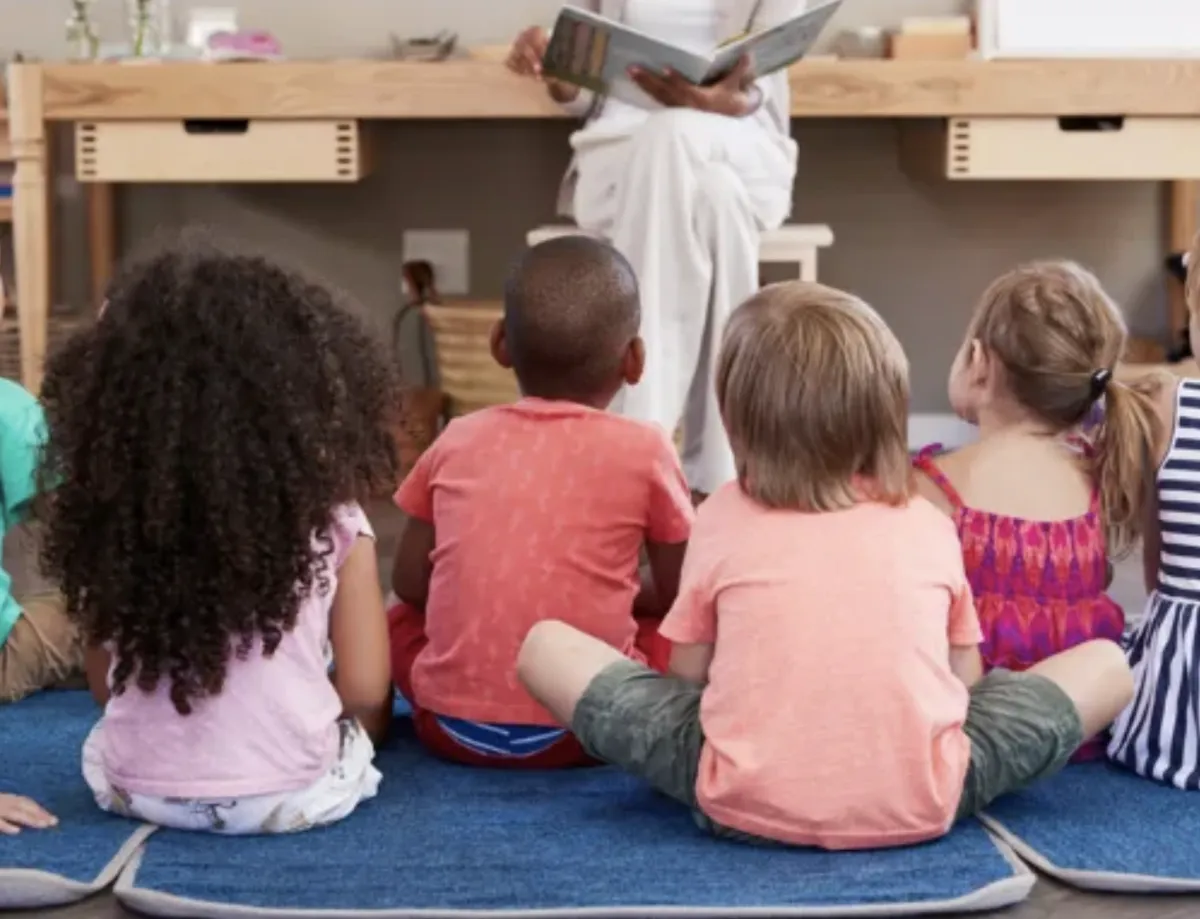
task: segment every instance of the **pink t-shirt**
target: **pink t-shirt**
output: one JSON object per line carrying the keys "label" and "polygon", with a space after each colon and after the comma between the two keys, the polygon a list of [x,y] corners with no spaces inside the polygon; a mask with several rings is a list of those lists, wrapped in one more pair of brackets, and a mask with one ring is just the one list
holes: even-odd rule
{"label": "pink t-shirt", "polygon": [[[325,535],[332,544],[332,553],[322,563],[330,589],[322,593],[317,585],[302,603],[294,629],[285,634],[271,658],[265,658],[257,641],[245,661],[230,656],[224,688],[219,695],[196,701],[191,715],[178,715],[169,698],[169,681],[163,679],[153,693],[144,693],[131,683],[122,695],[112,695],[99,726],[97,739],[108,781],[116,788],[149,796],[210,799],[278,793],[300,789],[312,784],[332,766],[338,752],[341,703],[328,674],[329,620],[340,568],[358,536],[374,537],[368,520],[357,503],[337,507]],[[314,535],[315,545],[329,546]]]}
{"label": "pink t-shirt", "polygon": [[764,509],[731,483],[717,492],[701,507],[690,541],[679,599],[662,626],[662,635],[677,643],[716,645],[700,707],[705,738],[696,787],[700,810],[722,825],[779,841],[838,849],[902,845],[936,837],[947,831],[957,810],[970,757],[969,741],[963,731],[969,692],[949,667],[949,647],[976,645],[981,638],[953,522],[919,497],[903,508],[867,502],[839,512],[808,514]]}
{"label": "pink t-shirt", "polygon": [[491,723],[551,725],[557,722],[521,687],[515,672],[517,653],[530,628],[539,621],[558,618],[632,655],[637,627],[631,609],[639,587],[638,560],[643,542],[678,543],[688,539],[693,515],[689,491],[675,450],[661,429],[573,403],[526,398],[515,404],[486,409],[453,421],[418,462],[396,494],[396,504],[410,516],[433,524],[437,538],[425,617],[428,644],[415,661],[412,676],[416,705],[441,715]]}

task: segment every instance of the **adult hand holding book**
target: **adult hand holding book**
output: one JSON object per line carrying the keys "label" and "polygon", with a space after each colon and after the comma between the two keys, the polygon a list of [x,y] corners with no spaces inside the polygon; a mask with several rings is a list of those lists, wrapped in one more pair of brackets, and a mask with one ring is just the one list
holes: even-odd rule
{"label": "adult hand holding book", "polygon": [[840,5],[841,0],[829,0],[765,28],[755,28],[753,16],[743,32],[707,50],[675,43],[571,4],[561,9],[550,37],[539,31],[535,43],[527,46],[529,53],[540,47],[544,52],[536,71],[544,77],[590,90],[600,96],[610,96],[635,106],[680,105],[731,115],[746,115],[757,106],[756,93],[750,95],[749,77],[759,78],[774,74],[805,56]]}
{"label": "adult hand holding book", "polygon": [[579,87],[544,75],[542,64],[549,42],[549,36],[544,28],[533,26],[522,31],[516,38],[506,60],[507,68],[518,75],[534,78],[543,82],[552,98],[563,105],[572,101],[579,95]]}
{"label": "adult hand holding book", "polygon": [[654,100],[667,107],[684,107],[734,117],[743,117],[754,112],[762,100],[761,94],[755,87],[750,55],[743,55],[731,71],[716,82],[705,86],[696,85],[671,69],[661,74],[636,66],[630,69],[630,78]]}

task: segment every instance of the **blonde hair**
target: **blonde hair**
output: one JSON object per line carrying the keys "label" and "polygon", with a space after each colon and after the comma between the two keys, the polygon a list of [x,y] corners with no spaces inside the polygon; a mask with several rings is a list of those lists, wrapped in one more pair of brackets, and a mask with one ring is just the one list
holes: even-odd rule
{"label": "blonde hair", "polygon": [[1128,333],[1120,311],[1093,274],[1072,262],[1054,261],[1023,265],[997,279],[985,292],[969,334],[1002,365],[1009,393],[1019,404],[1057,433],[1079,426],[1102,396],[1105,403],[1091,458],[1110,552],[1118,557],[1128,552],[1141,534],[1148,495],[1146,475],[1162,427],[1149,386],[1118,382],[1113,375],[1126,347]]}
{"label": "blonde hair", "polygon": [[896,338],[874,310],[852,295],[814,283],[790,282],[766,287],[734,311],[726,327],[716,374],[716,391],[722,415],[737,461],[739,481],[746,494],[767,507],[814,512],[846,508],[866,498],[896,505],[908,501],[911,464],[907,453],[908,362]]}

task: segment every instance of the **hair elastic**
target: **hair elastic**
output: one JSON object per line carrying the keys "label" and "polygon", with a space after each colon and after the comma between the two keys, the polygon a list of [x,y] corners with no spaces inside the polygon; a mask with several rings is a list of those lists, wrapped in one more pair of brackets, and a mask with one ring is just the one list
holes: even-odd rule
{"label": "hair elastic", "polygon": [[1106,368],[1095,370],[1090,378],[1091,395],[1093,400],[1100,398],[1106,391],[1109,384],[1113,376],[1112,371]]}

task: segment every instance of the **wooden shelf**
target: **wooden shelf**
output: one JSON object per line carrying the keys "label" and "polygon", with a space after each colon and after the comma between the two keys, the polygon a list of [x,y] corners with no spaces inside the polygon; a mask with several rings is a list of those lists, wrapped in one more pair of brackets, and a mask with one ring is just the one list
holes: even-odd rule
{"label": "wooden shelf", "polygon": [[[174,119],[538,119],[564,116],[537,85],[509,73],[496,60],[466,60],[435,63],[360,60],[229,64],[182,63],[136,66],[109,63],[48,65],[42,68],[45,119],[52,121]],[[812,60],[791,69],[792,113],[795,117],[860,118],[924,118],[1101,115],[1148,116],[1200,116],[1200,60],[1062,60],[978,61]]]}

